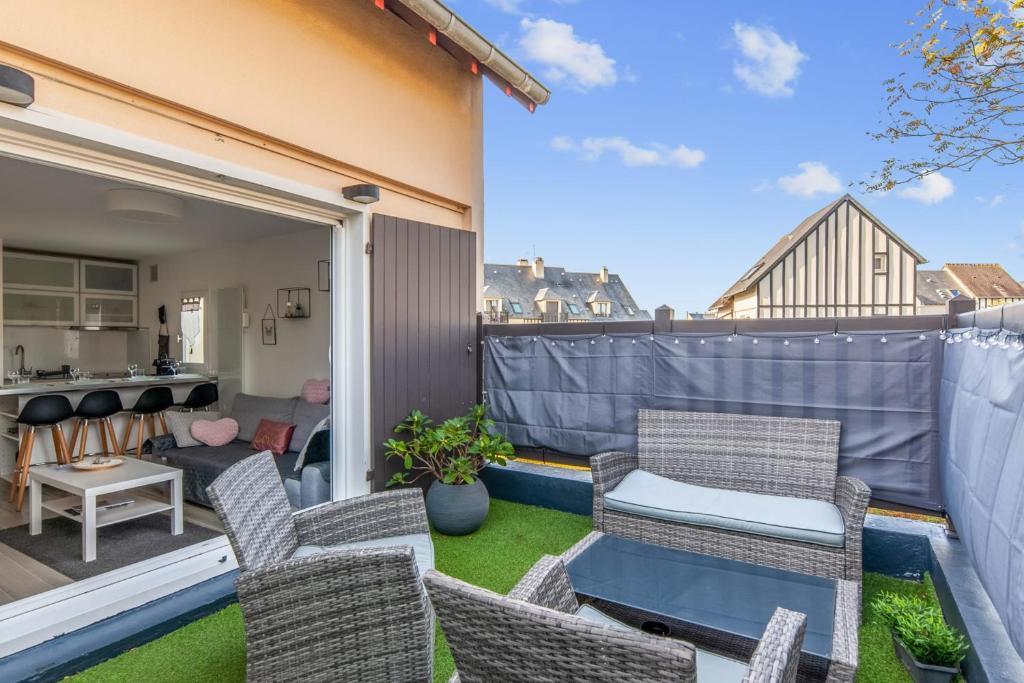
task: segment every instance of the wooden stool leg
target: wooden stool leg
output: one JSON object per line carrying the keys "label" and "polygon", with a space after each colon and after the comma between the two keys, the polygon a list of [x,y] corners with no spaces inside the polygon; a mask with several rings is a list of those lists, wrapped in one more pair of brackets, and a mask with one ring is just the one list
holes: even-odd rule
{"label": "wooden stool leg", "polygon": [[66,463],[64,457],[64,451],[61,442],[62,440],[58,433],[56,424],[51,427],[51,434],[54,450],[58,464],[62,465]]}
{"label": "wooden stool leg", "polygon": [[169,432],[164,416],[163,412],[157,413],[162,429],[164,435],[168,434]]}
{"label": "wooden stool leg", "polygon": [[57,423],[54,428],[56,432],[56,436],[59,440],[59,447],[63,456],[63,464],[70,464],[72,461],[72,456],[70,451],[61,425]]}
{"label": "wooden stool leg", "polygon": [[110,452],[107,433],[105,427],[105,421],[101,418],[97,423],[97,427],[99,432],[102,451],[102,455],[105,457],[110,457]]}
{"label": "wooden stool leg", "polygon": [[74,424],[69,447],[67,450],[70,459],[76,448],[77,440],[78,439],[82,420],[76,417],[74,420]]}
{"label": "wooden stool leg", "polygon": [[122,453],[127,452],[136,416],[132,412],[128,417],[128,421],[126,427],[121,446]]}
{"label": "wooden stool leg", "polygon": [[83,459],[86,453],[86,449],[89,433],[89,420],[84,419],[81,426],[78,459],[79,461]]}
{"label": "wooden stool leg", "polygon": [[23,458],[23,465],[19,474],[18,481],[18,489],[15,504],[18,511],[22,510],[25,491],[28,481],[35,436],[35,426],[30,426],[26,437],[27,441]]}
{"label": "wooden stool leg", "polygon": [[12,477],[8,500],[10,503],[15,500],[17,488],[17,484],[20,478],[21,471],[24,466],[24,457],[25,447],[27,443],[28,429],[19,441],[19,447],[16,458],[15,469]]}
{"label": "wooden stool leg", "polygon": [[144,442],[145,424],[145,416],[140,414],[139,421],[139,426],[137,436],[136,455],[137,459],[141,459],[143,443]]}
{"label": "wooden stool leg", "polygon": [[102,422],[102,427],[107,430],[114,456],[120,456],[123,452],[119,445],[112,422],[111,418],[105,418]]}

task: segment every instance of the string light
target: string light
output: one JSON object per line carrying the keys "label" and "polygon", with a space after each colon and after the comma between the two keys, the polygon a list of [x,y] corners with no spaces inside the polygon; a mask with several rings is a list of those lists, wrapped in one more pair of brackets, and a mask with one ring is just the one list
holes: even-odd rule
{"label": "string light", "polygon": [[849,343],[853,343],[853,337],[851,336],[847,336],[846,339],[846,343],[851,344]]}
{"label": "string light", "polygon": [[701,338],[699,343],[701,344],[699,345],[704,345],[706,344],[705,339]]}
{"label": "string light", "polygon": [[944,341],[947,340],[948,335],[947,335],[945,331],[942,331],[939,336],[939,339]]}
{"label": "string light", "polygon": [[926,341],[927,338],[925,334],[923,333],[918,336],[919,341]]}
{"label": "string light", "polygon": [[883,335],[880,340],[880,343],[885,344],[888,342],[887,337]]}
{"label": "string light", "polygon": [[820,339],[819,337],[815,337],[813,343],[817,345],[820,344]]}
{"label": "string light", "polygon": [[783,344],[785,345],[783,346],[789,346],[790,344],[790,343],[789,339],[785,339]]}
{"label": "string light", "polygon": [[758,339],[756,338],[753,339],[753,344],[756,345],[759,343]]}

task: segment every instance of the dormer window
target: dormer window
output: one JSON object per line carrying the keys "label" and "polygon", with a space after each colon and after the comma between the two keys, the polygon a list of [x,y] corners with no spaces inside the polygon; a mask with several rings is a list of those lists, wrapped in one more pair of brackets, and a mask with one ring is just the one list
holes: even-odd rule
{"label": "dormer window", "polygon": [[523,310],[522,305],[518,302],[510,302],[509,306],[513,314],[517,315],[521,315]]}
{"label": "dormer window", "polygon": [[578,305],[570,302],[566,304],[568,310],[571,315],[580,315],[580,309]]}
{"label": "dormer window", "polygon": [[598,301],[593,303],[592,306],[593,314],[598,317],[608,317],[611,313],[611,302]]}
{"label": "dormer window", "polygon": [[746,280],[752,277],[764,264],[763,262],[760,262],[754,266],[747,271],[740,280]]}

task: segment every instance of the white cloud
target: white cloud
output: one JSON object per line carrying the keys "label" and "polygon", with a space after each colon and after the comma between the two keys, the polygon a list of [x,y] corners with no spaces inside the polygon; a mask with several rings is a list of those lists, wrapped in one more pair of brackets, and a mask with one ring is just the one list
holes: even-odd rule
{"label": "white cloud", "polygon": [[840,177],[830,170],[824,163],[815,161],[805,161],[798,164],[799,173],[792,175],[780,177],[777,181],[778,187],[788,194],[803,197],[812,197],[820,193],[833,194],[839,193],[842,187]]}
{"label": "white cloud", "polygon": [[522,4],[522,0],[486,0],[488,4],[501,11],[512,14],[517,14],[521,13],[520,5]]}
{"label": "white cloud", "polygon": [[577,148],[574,141],[569,136],[556,136],[550,141],[551,148],[557,151],[571,151]]}
{"label": "white cloud", "polygon": [[800,64],[808,58],[799,48],[795,42],[786,42],[773,29],[756,27],[739,22],[733,24],[733,33],[743,59],[734,63],[733,72],[750,90],[771,97],[788,97],[793,95],[793,86],[800,73]]}
{"label": "white cloud", "polygon": [[575,35],[572,25],[548,19],[537,19],[523,18],[520,23],[522,34],[518,44],[525,57],[546,66],[545,76],[550,80],[557,83],[567,82],[570,86],[583,91],[599,86],[612,86],[619,80],[614,60],[606,55],[601,45],[595,42],[585,42]]}
{"label": "white cloud", "polygon": [[681,144],[674,147],[658,144],[651,144],[645,147],[637,145],[622,136],[602,137],[588,137],[578,142],[566,136],[559,136],[551,139],[551,147],[560,152],[577,151],[582,160],[594,162],[603,157],[606,153],[617,154],[624,165],[630,167],[670,166],[682,168],[693,168],[699,166],[706,158],[705,151],[693,149]]}
{"label": "white cloud", "polygon": [[989,208],[993,208],[1003,203],[1005,199],[1004,195],[1000,194],[996,194],[998,195],[993,196],[989,204]]}
{"label": "white cloud", "polygon": [[955,190],[954,181],[937,172],[922,177],[914,184],[897,191],[897,195],[904,198],[914,200],[926,204],[935,204],[951,196]]}

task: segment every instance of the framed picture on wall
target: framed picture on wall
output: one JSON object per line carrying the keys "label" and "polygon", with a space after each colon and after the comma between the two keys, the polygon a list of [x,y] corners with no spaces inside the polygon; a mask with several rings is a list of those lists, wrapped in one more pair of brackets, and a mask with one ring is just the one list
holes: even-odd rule
{"label": "framed picture on wall", "polygon": [[331,260],[318,260],[318,291],[328,292],[331,288]]}
{"label": "framed picture on wall", "polygon": [[263,318],[261,322],[262,342],[265,345],[276,345],[276,317],[274,314],[272,306],[268,304]]}

